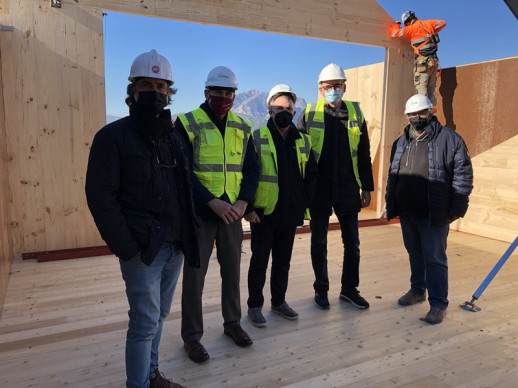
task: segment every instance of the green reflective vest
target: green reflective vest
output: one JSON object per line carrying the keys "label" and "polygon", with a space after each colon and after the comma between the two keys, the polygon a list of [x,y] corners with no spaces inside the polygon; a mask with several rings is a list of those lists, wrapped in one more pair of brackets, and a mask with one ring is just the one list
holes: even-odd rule
{"label": "green reflective vest", "polygon": [[[310,134],[312,147],[318,163],[321,153],[324,139],[324,131],[325,127],[324,120],[324,100],[320,100],[315,104],[308,104],[305,111],[305,116],[306,128]],[[364,118],[358,102],[347,101],[343,100],[347,107],[348,113],[348,136],[353,167],[354,174],[357,182],[360,188],[362,187],[358,171],[358,159],[357,155],[361,132],[361,128],[364,122]]]}
{"label": "green reflective vest", "polygon": [[[264,209],[264,214],[268,215],[273,212],[278,199],[279,189],[278,183],[277,154],[273,139],[267,125],[253,132],[253,138],[256,151],[260,161],[261,171],[258,187],[255,197],[254,208],[260,208]],[[311,148],[310,139],[306,134],[300,133],[301,137],[295,141],[296,150],[300,173],[303,179],[305,176],[305,168],[310,156]],[[308,212],[305,213],[307,218]]]}
{"label": "green reflective vest", "polygon": [[226,193],[233,205],[236,201],[240,190],[243,164],[248,142],[251,136],[251,125],[229,110],[227,117],[224,140],[220,131],[203,110],[199,108],[191,112],[178,116],[186,130],[193,148],[193,171],[200,182],[217,198]]}

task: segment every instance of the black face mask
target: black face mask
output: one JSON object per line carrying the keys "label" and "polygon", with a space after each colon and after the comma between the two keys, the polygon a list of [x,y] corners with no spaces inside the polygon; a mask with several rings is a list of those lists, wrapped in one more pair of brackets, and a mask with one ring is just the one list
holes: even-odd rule
{"label": "black face mask", "polygon": [[155,115],[159,113],[167,106],[168,102],[168,97],[166,94],[160,93],[156,91],[143,91],[138,93],[138,100],[136,102],[140,107],[143,110]]}
{"label": "black face mask", "polygon": [[274,121],[277,125],[278,127],[283,128],[289,127],[292,121],[293,115],[288,111],[284,110],[284,111],[277,113],[274,117]]}
{"label": "black face mask", "polygon": [[419,116],[416,116],[411,118],[410,117],[409,121],[412,127],[417,131],[421,131],[427,126],[428,122],[428,118],[423,118]]}

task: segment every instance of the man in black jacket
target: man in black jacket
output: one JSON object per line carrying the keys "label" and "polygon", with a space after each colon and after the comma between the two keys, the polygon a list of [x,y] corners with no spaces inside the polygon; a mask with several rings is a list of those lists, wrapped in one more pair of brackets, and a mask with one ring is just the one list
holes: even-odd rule
{"label": "man in black jacket", "polygon": [[318,171],[315,159],[310,147],[309,136],[298,131],[292,122],[295,110],[296,95],[288,85],[280,84],[272,88],[267,99],[267,106],[270,116],[266,126],[255,131],[253,135],[255,145],[261,164],[261,175],[254,203],[254,210],[244,217],[250,222],[252,255],[248,275],[248,318],[255,327],[264,327],[267,323],[261,311],[264,303],[263,291],[270,253],[272,257],[271,277],[270,282],[272,311],[290,320],[298,319],[298,314],[285,301],[293,245],[297,226],[302,225],[306,211],[314,195]]}
{"label": "man in black jacket", "polygon": [[374,190],[370,152],[370,146],[366,122],[358,103],[341,99],[346,89],[346,78],[343,70],[338,64],[328,64],[319,74],[319,101],[308,105],[304,113],[299,116],[299,129],[310,133],[312,149],[316,156],[319,172],[316,194],[310,207],[311,221],[311,255],[315,278],[314,286],[315,292],[315,303],[318,308],[330,309],[328,297],[329,283],[327,267],[327,236],[329,219],[333,209],[339,220],[344,248],[343,265],[339,298],[360,309],[369,308],[369,303],[358,293],[359,277],[360,253],[359,247],[358,214],[363,207],[369,206],[371,198],[370,192]]}
{"label": "man in black jacket", "polygon": [[431,112],[433,105],[426,96],[416,94],[407,101],[405,112],[409,122],[402,136],[395,141],[392,148],[390,167],[386,193],[387,219],[391,219],[399,215],[404,243],[409,255],[411,274],[410,281],[411,289],[397,301],[400,305],[407,306],[424,301],[427,289],[430,308],[424,320],[432,324],[439,324],[445,316],[448,303],[448,266],[446,252],[447,238],[451,222],[465,215],[473,185],[473,174],[471,161],[465,144],[461,136],[450,129],[442,126]]}
{"label": "man in black jacket", "polygon": [[181,386],[164,378],[158,369],[158,353],[163,321],[169,313],[176,284],[185,257],[190,267],[200,267],[195,234],[195,215],[191,185],[192,174],[191,163],[185,150],[188,145],[172,126],[170,110],[164,109],[170,102],[170,95],[174,94],[171,66],[165,57],[152,50],[136,57],[131,68],[126,102],[129,106],[130,115],[106,126],[97,133],[91,147],[86,178],[86,194],[89,207],[101,235],[111,250],[119,259],[129,305],[129,322],[126,341],[126,387],[177,387]]}

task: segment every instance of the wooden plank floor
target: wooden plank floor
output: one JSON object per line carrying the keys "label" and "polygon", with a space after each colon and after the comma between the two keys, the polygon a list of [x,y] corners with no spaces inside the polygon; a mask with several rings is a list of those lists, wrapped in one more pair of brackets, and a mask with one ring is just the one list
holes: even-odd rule
{"label": "wooden plank floor", "polygon": [[[466,312],[458,306],[468,300],[507,248],[507,243],[451,231],[448,250],[450,262],[450,306],[447,317],[441,325],[431,326],[419,320],[428,310],[427,303],[405,308],[397,306],[396,299],[408,289],[409,268],[398,225],[360,228],[362,258],[360,291],[371,303],[371,309],[360,311],[338,300],[341,265],[341,239],[338,231],[329,232],[331,296],[332,310],[322,312],[313,305],[312,272],[309,255],[309,234],[297,234],[287,300],[301,314],[298,321],[288,321],[272,314],[268,304],[265,309],[268,328],[254,328],[244,317],[243,326],[254,339],[253,347],[240,349],[222,334],[219,269],[214,258],[211,263],[204,293],[205,331],[203,342],[212,357],[203,365],[192,363],[184,354],[180,332],[180,285],[175,295],[172,312],[165,323],[161,347],[161,369],[168,376],[189,387],[518,387],[518,255],[514,253],[476,304],[483,308],[479,313]],[[18,260],[13,263],[4,309],[0,323],[0,387],[122,387],[124,383],[124,341],[127,322],[127,305],[117,260],[112,256],[42,263]],[[244,241],[242,265],[242,308],[246,315],[246,276],[250,255],[249,241]],[[268,282],[265,297],[269,300]]]}

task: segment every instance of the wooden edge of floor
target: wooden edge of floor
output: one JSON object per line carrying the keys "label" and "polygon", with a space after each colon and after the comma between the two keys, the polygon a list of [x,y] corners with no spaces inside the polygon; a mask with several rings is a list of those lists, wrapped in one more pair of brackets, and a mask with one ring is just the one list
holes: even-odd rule
{"label": "wooden edge of floor", "polygon": [[[23,260],[35,259],[39,262],[45,262],[81,258],[94,257],[113,254],[106,245],[102,246],[98,246],[67,249],[47,251],[24,253],[21,255]],[[377,219],[366,219],[358,221],[358,227],[367,227],[400,223],[398,219],[394,219],[390,221],[384,218]],[[296,233],[309,233],[310,229],[309,225],[305,225],[298,227]],[[329,225],[329,230],[337,230],[341,228],[339,222],[331,222]],[[250,239],[250,231],[243,231],[243,239]]]}

